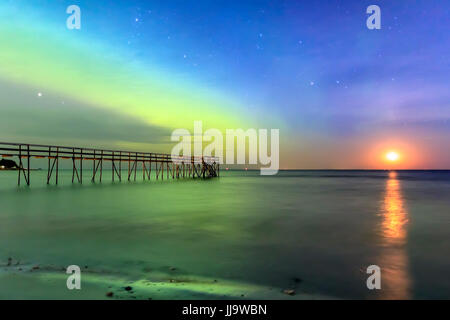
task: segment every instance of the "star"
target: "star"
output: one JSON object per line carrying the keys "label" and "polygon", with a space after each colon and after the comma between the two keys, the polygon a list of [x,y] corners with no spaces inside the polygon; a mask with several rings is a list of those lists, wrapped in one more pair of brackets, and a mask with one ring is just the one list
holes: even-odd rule
{"label": "star", "polygon": [[42,97],[42,93],[40,92],[36,95],[38,95],[38,97]]}
{"label": "star", "polygon": [[312,81],[310,83],[311,86],[314,86],[315,83]]}

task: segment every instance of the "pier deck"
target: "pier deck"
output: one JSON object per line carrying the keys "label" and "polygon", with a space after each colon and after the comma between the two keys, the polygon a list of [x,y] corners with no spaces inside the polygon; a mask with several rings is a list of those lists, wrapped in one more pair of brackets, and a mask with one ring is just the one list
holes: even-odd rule
{"label": "pier deck", "polygon": [[173,156],[169,154],[113,150],[47,145],[0,142],[0,155],[4,158],[18,158],[18,186],[23,178],[26,184],[30,186],[31,159],[47,159],[47,185],[54,181],[57,185],[60,160],[72,161],[72,182],[83,183],[83,162],[89,161],[93,164],[90,170],[92,174],[91,182],[102,181],[104,162],[111,163],[112,181],[118,180],[122,182],[123,169],[127,169],[126,177],[128,181],[137,179],[137,172],[141,170],[143,180],[150,180],[152,168],[155,172],[156,179],[164,179],[165,172],[167,179],[192,178],[207,178],[218,177],[220,172],[220,165],[217,157],[191,156]]}

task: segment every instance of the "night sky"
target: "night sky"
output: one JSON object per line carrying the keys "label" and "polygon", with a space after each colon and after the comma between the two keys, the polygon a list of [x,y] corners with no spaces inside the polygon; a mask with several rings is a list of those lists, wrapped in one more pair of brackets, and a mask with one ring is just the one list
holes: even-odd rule
{"label": "night sky", "polygon": [[[281,147],[280,163],[282,168],[435,168],[450,168],[450,2],[433,0],[361,1],[316,0],[312,1],[132,1],[49,1],[1,0],[0,8],[0,140],[7,141],[68,144],[170,152],[170,134],[174,128],[193,128],[193,120],[202,120],[205,128],[279,128]],[[81,30],[69,30],[66,26],[66,7],[74,3],[81,7]],[[381,30],[368,30],[366,8],[373,3],[381,7]],[[383,157],[388,150],[396,150],[402,156],[398,164],[386,164]]]}

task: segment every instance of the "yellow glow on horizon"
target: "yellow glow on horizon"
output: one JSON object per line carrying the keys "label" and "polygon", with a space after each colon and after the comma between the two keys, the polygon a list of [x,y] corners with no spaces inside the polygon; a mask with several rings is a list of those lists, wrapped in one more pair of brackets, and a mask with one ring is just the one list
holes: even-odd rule
{"label": "yellow glow on horizon", "polygon": [[366,168],[371,169],[394,169],[399,170],[418,169],[422,169],[426,168],[428,159],[426,158],[427,154],[425,151],[428,147],[420,141],[412,141],[408,138],[402,137],[393,137],[394,135],[386,132],[386,137],[374,137],[372,141],[364,145],[362,150],[357,150],[358,153],[366,163]]}

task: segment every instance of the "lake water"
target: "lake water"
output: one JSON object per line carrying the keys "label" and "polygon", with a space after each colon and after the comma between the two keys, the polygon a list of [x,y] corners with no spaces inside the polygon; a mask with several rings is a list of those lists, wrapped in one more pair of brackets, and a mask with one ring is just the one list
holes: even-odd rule
{"label": "lake water", "polygon": [[[278,176],[263,177],[257,172],[221,172],[221,178],[207,180],[145,181],[114,183],[105,178],[102,184],[85,183],[90,179],[86,174],[84,185],[70,184],[72,171],[61,171],[59,186],[45,185],[46,171],[33,171],[31,175],[32,187],[17,187],[17,172],[1,171],[0,179],[0,298],[21,298],[106,299],[106,292],[112,292],[115,299],[198,299],[256,298],[271,299],[334,298],[355,299],[403,298],[408,299],[450,298],[450,171],[281,171]],[[65,267],[76,264],[81,268],[82,290],[67,290]],[[381,290],[368,290],[366,285],[368,265],[378,265],[381,269]],[[282,293],[287,289],[295,289],[295,296]],[[133,288],[130,292],[122,289],[128,285]]]}

